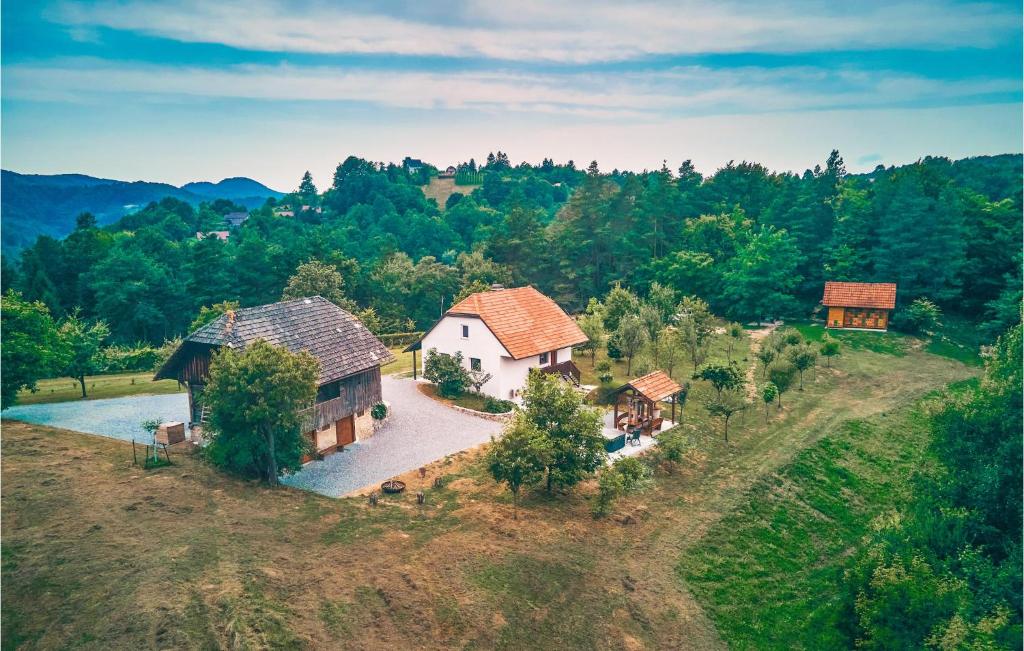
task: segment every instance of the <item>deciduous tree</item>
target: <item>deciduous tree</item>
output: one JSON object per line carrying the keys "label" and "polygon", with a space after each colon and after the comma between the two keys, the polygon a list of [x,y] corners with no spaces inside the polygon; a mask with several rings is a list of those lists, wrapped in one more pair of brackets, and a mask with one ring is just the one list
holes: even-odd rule
{"label": "deciduous tree", "polygon": [[242,350],[223,349],[215,354],[210,364],[210,375],[202,398],[209,411],[208,428],[211,434],[207,454],[215,465],[240,474],[257,477],[270,484],[277,484],[281,471],[300,469],[302,455],[310,446],[301,433],[302,420],[300,410],[312,407],[316,396],[319,365],[315,357],[305,351],[295,354],[259,339]]}
{"label": "deciduous tree", "polygon": [[486,457],[486,463],[489,471],[496,482],[506,484],[513,497],[514,519],[518,520],[518,499],[521,488],[538,484],[543,478],[545,471],[552,462],[552,443],[547,435],[521,413],[517,413],[505,428],[501,437],[497,439],[493,438]]}

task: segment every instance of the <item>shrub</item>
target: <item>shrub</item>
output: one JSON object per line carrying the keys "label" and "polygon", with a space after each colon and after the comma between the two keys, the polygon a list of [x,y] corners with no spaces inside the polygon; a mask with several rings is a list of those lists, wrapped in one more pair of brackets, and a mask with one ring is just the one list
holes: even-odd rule
{"label": "shrub", "polygon": [[610,466],[602,469],[598,477],[598,493],[593,512],[596,517],[607,515],[616,499],[625,494],[638,491],[646,487],[650,482],[651,470],[643,461],[636,457],[625,457],[618,460]]}
{"label": "shrub", "polygon": [[690,447],[690,441],[685,435],[682,428],[677,427],[661,433],[657,438],[657,443],[660,454],[663,459],[672,463],[678,463],[682,462],[686,453]]}
{"label": "shrub", "polygon": [[454,398],[458,397],[464,393],[470,381],[469,374],[463,366],[463,357],[461,351],[451,355],[438,353],[436,349],[430,349],[426,355],[424,366],[424,377],[437,386],[438,393],[443,397]]}
{"label": "shrub", "polygon": [[933,302],[926,298],[919,298],[914,301],[906,308],[895,315],[896,327],[903,331],[915,334],[926,334],[931,335],[941,324],[941,309]]}
{"label": "shrub", "polygon": [[388,414],[388,409],[386,405],[382,402],[376,404],[372,407],[370,412],[373,419],[379,421],[384,419]]}
{"label": "shrub", "polygon": [[618,360],[622,358],[622,352],[619,344],[617,335],[614,332],[608,339],[606,346],[608,358],[615,360]]}
{"label": "shrub", "polygon": [[595,369],[599,381],[604,384],[610,383],[613,379],[613,375],[611,363],[607,360],[603,360],[595,365]]}
{"label": "shrub", "polygon": [[511,401],[494,398],[490,396],[486,396],[484,402],[484,412],[493,413],[497,414],[502,413],[507,413],[515,408],[515,404]]}

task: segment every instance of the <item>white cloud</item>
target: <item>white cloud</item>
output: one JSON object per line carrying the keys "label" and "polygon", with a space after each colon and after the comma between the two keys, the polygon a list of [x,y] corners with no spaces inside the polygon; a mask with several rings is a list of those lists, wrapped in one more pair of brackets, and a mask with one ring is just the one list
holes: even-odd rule
{"label": "white cloud", "polygon": [[325,66],[243,65],[214,68],[112,63],[93,59],[72,59],[38,63],[10,64],[4,71],[4,92],[7,99],[92,102],[109,95],[128,96],[134,101],[178,102],[198,98],[219,98],[270,101],[306,101],[351,102],[394,108],[430,110],[467,110],[503,113],[556,113],[596,119],[609,118],[647,119],[713,113],[749,113],[934,103],[939,104],[1020,90],[1020,82],[1012,79],[979,79],[946,81],[895,73],[821,69],[808,67],[713,69],[697,66],[677,67],[661,71],[610,73],[409,72],[338,68]]}
{"label": "white cloud", "polygon": [[450,4],[411,5],[390,15],[331,4],[290,4],[275,0],[188,1],[175,5],[144,1],[84,3],[68,0],[51,12],[54,20],[73,27],[104,27],[143,33],[186,42],[216,43],[249,50],[282,52],[422,55],[577,63],[626,60],[652,55],[728,52],[796,52],[846,49],[988,47],[1019,35],[1020,13],[1007,6],[985,3],[958,4],[947,0],[924,2],[909,0],[844,6],[839,4],[791,0],[783,3],[687,2],[563,2],[471,0]]}

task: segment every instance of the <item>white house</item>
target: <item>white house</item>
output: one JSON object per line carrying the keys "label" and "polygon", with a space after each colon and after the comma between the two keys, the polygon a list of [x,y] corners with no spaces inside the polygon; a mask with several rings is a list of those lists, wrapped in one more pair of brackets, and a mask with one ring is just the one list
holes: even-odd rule
{"label": "white house", "polygon": [[572,347],[587,342],[587,338],[574,321],[555,302],[532,287],[505,289],[497,285],[490,290],[473,294],[451,307],[445,314],[421,339],[406,350],[423,350],[420,371],[430,350],[451,355],[461,351],[467,370],[489,373],[492,377],[480,388],[482,392],[499,399],[518,400],[530,368],[540,368],[547,372],[556,373],[575,383],[579,384],[579,372],[572,360]]}

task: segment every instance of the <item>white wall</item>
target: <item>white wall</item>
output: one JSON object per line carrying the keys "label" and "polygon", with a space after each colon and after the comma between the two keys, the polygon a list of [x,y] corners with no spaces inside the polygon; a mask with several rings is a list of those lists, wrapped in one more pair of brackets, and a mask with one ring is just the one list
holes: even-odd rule
{"label": "white wall", "polygon": [[[462,351],[464,368],[470,369],[470,358],[477,358],[481,360],[481,369],[485,372],[491,373],[493,377],[482,388],[482,392],[495,397],[501,397],[501,388],[502,358],[507,356],[505,349],[479,318],[446,316],[422,340],[421,370],[424,368],[427,354],[430,349],[435,349],[440,353],[452,355]],[[469,326],[469,338],[462,338],[462,325]]]}
{"label": "white wall", "polygon": [[[481,359],[481,369],[493,376],[482,388],[483,393],[501,399],[519,401],[518,393],[525,385],[529,369],[540,366],[539,354],[519,360],[514,360],[482,321],[477,318],[454,316],[446,316],[422,340],[421,371],[425,364],[427,352],[434,347],[438,352],[452,355],[462,351],[464,368],[470,369],[470,358]],[[572,360],[571,346],[558,350],[558,362]],[[469,338],[462,338],[462,325],[469,325]]]}

